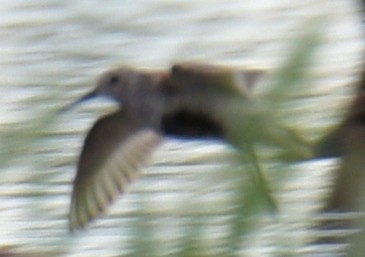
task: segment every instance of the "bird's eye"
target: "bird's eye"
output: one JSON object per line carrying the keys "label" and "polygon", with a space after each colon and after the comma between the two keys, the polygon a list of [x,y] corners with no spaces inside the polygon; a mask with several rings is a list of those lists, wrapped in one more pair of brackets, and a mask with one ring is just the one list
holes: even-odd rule
{"label": "bird's eye", "polygon": [[119,80],[119,78],[118,77],[114,75],[115,76],[111,76],[109,80],[109,83],[107,83],[111,86],[115,86],[114,85],[118,84]]}

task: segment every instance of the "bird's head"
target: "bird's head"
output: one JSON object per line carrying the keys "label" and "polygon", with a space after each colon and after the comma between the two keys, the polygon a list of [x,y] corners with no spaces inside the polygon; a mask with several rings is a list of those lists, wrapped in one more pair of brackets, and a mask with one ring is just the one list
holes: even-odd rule
{"label": "bird's head", "polygon": [[125,67],[122,67],[107,71],[101,74],[98,79],[95,89],[88,93],[69,105],[65,107],[62,111],[68,110],[77,105],[81,103],[99,96],[106,97],[114,100],[121,105],[131,96],[138,86],[139,81],[142,74],[141,72]]}

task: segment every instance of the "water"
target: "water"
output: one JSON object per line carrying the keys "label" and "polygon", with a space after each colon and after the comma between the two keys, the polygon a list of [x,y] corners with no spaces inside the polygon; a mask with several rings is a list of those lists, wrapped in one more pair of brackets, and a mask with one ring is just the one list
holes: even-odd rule
{"label": "water", "polygon": [[[169,141],[153,156],[153,165],[144,171],[146,176],[131,187],[131,192],[125,195],[108,211],[108,215],[94,222],[87,231],[70,237],[67,231],[67,216],[71,186],[78,154],[85,134],[96,118],[111,109],[99,102],[91,103],[56,118],[44,117],[44,113],[51,112],[69,103],[94,85],[97,74],[111,67],[122,64],[162,69],[177,61],[194,60],[241,66],[263,67],[269,70],[275,69],[286,56],[291,39],[300,34],[303,27],[311,18],[323,15],[328,18],[324,43],[317,55],[318,59],[313,69],[313,85],[298,93],[298,104],[291,111],[293,124],[298,124],[314,140],[326,129],[338,121],[351,95],[351,83],[355,81],[361,58],[363,44],[358,6],[354,1],[335,0],[317,1],[240,1],[236,0],[226,1],[214,0],[173,2],[168,0],[146,1],[69,1],[53,0],[39,1],[3,0],[0,9],[0,84],[2,88],[0,117],[4,162],[0,190],[0,245],[16,245],[22,250],[59,252],[68,256],[113,256],[126,254],[133,243],[133,234],[136,227],[136,216],[144,207],[157,218],[153,219],[161,254],[172,254],[185,226],[181,216],[190,215],[185,206],[196,206],[212,216],[206,223],[212,239],[207,236],[206,248],[217,252],[226,232],[223,225],[229,180],[219,168],[228,164],[225,157],[233,154],[229,147],[219,142],[195,142]],[[279,194],[283,207],[282,213],[276,222],[267,222],[241,251],[249,256],[273,256],[286,248],[303,255],[317,250],[303,248],[302,242],[308,238],[308,228],[328,188],[330,175],[337,163],[317,162],[296,165]],[[34,143],[28,140],[30,133],[39,133],[40,139]],[[46,128],[32,123],[46,124]],[[221,206],[217,210],[211,206]]]}

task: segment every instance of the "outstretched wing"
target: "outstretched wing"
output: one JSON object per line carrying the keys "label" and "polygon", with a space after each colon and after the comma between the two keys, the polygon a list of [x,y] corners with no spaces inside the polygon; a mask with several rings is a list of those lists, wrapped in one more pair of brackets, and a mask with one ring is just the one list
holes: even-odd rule
{"label": "outstretched wing", "polygon": [[157,132],[151,129],[142,127],[131,117],[122,111],[109,115],[97,121],[86,138],[80,158],[76,177],[73,184],[73,188],[69,218],[69,222],[70,230],[74,230],[84,227],[93,219],[100,215],[114,200],[119,194],[124,192],[129,184],[139,177],[141,168],[146,162],[148,158],[154,149],[160,142],[162,138]]}
{"label": "outstretched wing", "polygon": [[173,89],[177,90],[180,92],[186,92],[207,93],[212,94],[216,93],[221,94],[238,94],[242,96],[249,97],[254,86],[258,80],[264,73],[264,71],[260,69],[246,69],[242,70],[234,69],[223,66],[194,63],[184,63],[180,64],[175,64],[171,69],[171,77],[169,85]]}

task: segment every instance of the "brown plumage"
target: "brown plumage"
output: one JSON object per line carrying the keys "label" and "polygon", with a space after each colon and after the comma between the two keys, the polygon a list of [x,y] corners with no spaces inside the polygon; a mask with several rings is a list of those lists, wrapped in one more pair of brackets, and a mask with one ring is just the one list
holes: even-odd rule
{"label": "brown plumage", "polygon": [[128,68],[120,68],[109,71],[101,75],[98,81],[96,89],[79,100],[64,109],[68,109],[78,103],[96,96],[106,96],[115,100],[120,104],[120,110],[98,120],[86,137],[78,165],[76,177],[74,181],[69,219],[71,231],[81,228],[105,211],[109,204],[121,193],[125,192],[129,184],[139,176],[142,166],[146,164],[148,158],[156,147],[160,144],[164,136],[175,136],[189,138],[228,138],[226,122],[232,103],[237,102],[242,103],[249,100],[249,90],[263,71],[258,70],[251,70],[241,71],[215,66],[195,64],[183,64],[173,66],[170,72],[153,72]]}

